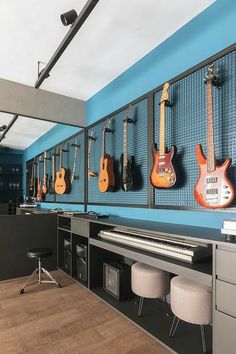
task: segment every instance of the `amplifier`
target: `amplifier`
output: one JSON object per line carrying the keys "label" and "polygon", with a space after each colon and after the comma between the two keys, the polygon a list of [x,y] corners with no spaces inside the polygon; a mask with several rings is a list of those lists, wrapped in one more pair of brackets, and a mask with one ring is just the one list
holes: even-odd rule
{"label": "amplifier", "polygon": [[111,262],[107,263],[103,263],[103,286],[104,290],[115,298],[120,301],[128,299],[132,297],[131,284],[131,270],[130,266],[124,263]]}

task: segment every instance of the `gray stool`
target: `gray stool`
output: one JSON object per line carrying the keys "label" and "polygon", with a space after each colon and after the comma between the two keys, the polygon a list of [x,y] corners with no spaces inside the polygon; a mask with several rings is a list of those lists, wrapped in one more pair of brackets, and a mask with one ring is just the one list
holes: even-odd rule
{"label": "gray stool", "polygon": [[[51,256],[53,253],[52,249],[48,248],[34,248],[36,249],[31,249],[27,251],[27,255],[29,258],[33,258],[37,260],[38,260],[38,266],[29,277],[27,281],[23,287],[18,293],[23,294],[25,289],[31,282],[34,278],[36,276],[37,276],[39,284],[44,283],[51,283],[56,285],[61,288],[61,286],[52,276],[46,269],[42,267],[41,259],[44,258]],[[42,274],[44,274],[51,280],[42,280]]]}
{"label": "gray stool", "polygon": [[141,317],[142,313],[143,304],[144,298],[160,298],[165,297],[169,292],[170,282],[170,278],[169,273],[164,271],[140,262],[136,262],[138,263],[133,264],[131,270],[131,284],[132,290],[136,296],[139,296],[138,316]]}
{"label": "gray stool", "polygon": [[173,337],[175,333],[178,326],[180,320],[190,323],[195,324],[200,326],[201,332],[202,344],[203,352],[206,353],[207,352],[205,335],[204,326],[210,324],[212,320],[212,288],[198,283],[192,280],[184,278],[183,276],[177,276],[171,279],[171,307],[174,317],[170,331],[169,336]]}

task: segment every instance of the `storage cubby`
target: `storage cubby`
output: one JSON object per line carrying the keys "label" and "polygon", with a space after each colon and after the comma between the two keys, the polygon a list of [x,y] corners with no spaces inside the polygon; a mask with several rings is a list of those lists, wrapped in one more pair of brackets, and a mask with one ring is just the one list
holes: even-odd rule
{"label": "storage cubby", "polygon": [[88,286],[88,240],[86,237],[77,235],[76,234],[72,234],[72,274],[73,278],[74,278],[85,286]]}
{"label": "storage cubby", "polygon": [[72,275],[72,244],[71,233],[61,229],[58,229],[58,267],[70,275]]}

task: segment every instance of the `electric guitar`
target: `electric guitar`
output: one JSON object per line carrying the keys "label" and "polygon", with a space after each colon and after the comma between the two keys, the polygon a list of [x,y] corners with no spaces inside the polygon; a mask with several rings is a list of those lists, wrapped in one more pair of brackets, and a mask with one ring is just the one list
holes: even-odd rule
{"label": "electric guitar", "polygon": [[74,144],[71,145],[74,146],[74,152],[73,167],[72,172],[73,170],[71,177],[71,185],[74,181],[74,180],[78,179],[78,176],[75,175],[76,167],[77,158],[77,154],[79,146],[77,142],[77,141],[76,139]]}
{"label": "electric guitar", "polygon": [[205,79],[207,99],[207,158],[204,156],[202,147],[199,143],[196,147],[196,154],[199,167],[199,176],[194,189],[194,196],[196,201],[202,206],[213,209],[226,207],[231,204],[234,198],[234,189],[227,175],[232,159],[228,158],[219,166],[216,165],[214,142],[213,110],[213,103],[212,86],[220,87],[220,84],[216,74],[216,69],[214,64],[211,64],[208,68]]}
{"label": "electric guitar", "polygon": [[128,124],[130,123],[134,123],[134,122],[130,117],[132,109],[132,108],[131,104],[128,109],[128,112],[126,117],[123,122],[124,122],[123,151],[120,158],[121,170],[121,186],[124,191],[128,191],[132,189],[134,184],[134,165],[135,159],[134,161],[134,156],[131,156],[129,160],[128,155]]}
{"label": "electric guitar", "polygon": [[88,137],[89,141],[88,148],[88,179],[90,182],[90,177],[96,177],[97,175],[97,173],[93,170],[91,170],[91,164],[90,160],[91,154],[92,142],[96,140],[95,136],[94,138],[93,135],[93,131],[91,131],[91,133]]}
{"label": "electric guitar", "polygon": [[36,195],[36,191],[37,187],[35,175],[35,159],[36,161],[35,157],[32,163],[31,177],[30,182],[30,183],[28,191],[28,196],[32,201],[33,199]]}
{"label": "electric guitar", "polygon": [[51,162],[52,160],[52,166],[51,164],[52,171],[51,169],[51,174],[49,182],[49,192],[50,194],[54,194],[55,192],[55,160],[56,152],[56,148],[54,148],[52,155]]}
{"label": "electric guitar", "polygon": [[56,172],[55,189],[55,191],[57,194],[61,194],[70,193],[71,186],[70,183],[70,170],[63,167],[62,166],[62,162],[63,150],[64,150],[62,146],[60,149],[60,163],[59,171]]}
{"label": "electric guitar", "polygon": [[103,129],[102,146],[102,155],[100,160],[100,164],[99,181],[98,180],[99,186],[99,191],[102,192],[112,191],[114,188],[115,184],[115,180],[113,163],[113,159],[110,155],[106,153],[106,133],[111,131],[109,128],[109,122],[107,121]]}
{"label": "electric guitar", "polygon": [[42,202],[43,200],[43,196],[44,198],[42,190],[42,181],[40,177],[40,166],[41,160],[42,162],[41,155],[38,160],[38,168],[37,175],[38,173],[37,186],[37,190],[36,201],[38,202]]}
{"label": "electric guitar", "polygon": [[172,161],[175,151],[175,147],[173,145],[168,153],[166,152],[165,141],[165,108],[168,103],[169,94],[168,93],[169,83],[165,83],[162,92],[160,104],[160,133],[159,137],[160,141],[159,151],[156,150],[155,144],[153,144],[153,160],[154,160],[152,169],[150,177],[151,184],[156,188],[170,188],[174,186],[176,182],[176,174],[173,166]]}
{"label": "electric guitar", "polygon": [[43,177],[42,192],[43,194],[47,194],[48,192],[47,184],[48,178],[48,174],[46,172],[46,166],[47,154],[48,153],[44,152],[44,168]]}

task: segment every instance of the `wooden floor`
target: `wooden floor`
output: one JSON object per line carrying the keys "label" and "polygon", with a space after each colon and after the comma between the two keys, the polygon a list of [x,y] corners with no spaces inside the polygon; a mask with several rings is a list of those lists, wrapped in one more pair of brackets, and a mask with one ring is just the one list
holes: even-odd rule
{"label": "wooden floor", "polygon": [[130,322],[101,301],[86,289],[76,283],[60,271],[55,271],[54,275],[63,285],[62,290],[47,284],[39,286],[34,285],[22,295],[18,295],[18,290],[26,279],[22,278],[0,282],[0,353],[4,354],[35,353],[42,353],[59,354],[63,353],[100,354],[169,354],[170,352]]}

